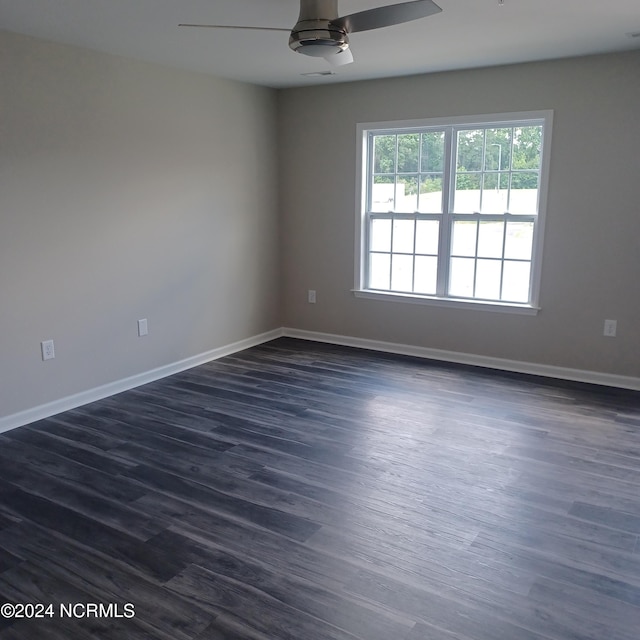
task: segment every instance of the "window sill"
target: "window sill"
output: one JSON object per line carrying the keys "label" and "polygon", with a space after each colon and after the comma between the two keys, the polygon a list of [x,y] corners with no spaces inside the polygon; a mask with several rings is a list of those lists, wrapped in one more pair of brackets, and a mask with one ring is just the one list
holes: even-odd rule
{"label": "window sill", "polygon": [[453,308],[480,310],[492,312],[528,315],[536,315],[541,308],[526,304],[493,302],[428,296],[369,290],[359,290],[352,290],[355,297],[359,298],[425,305]]}

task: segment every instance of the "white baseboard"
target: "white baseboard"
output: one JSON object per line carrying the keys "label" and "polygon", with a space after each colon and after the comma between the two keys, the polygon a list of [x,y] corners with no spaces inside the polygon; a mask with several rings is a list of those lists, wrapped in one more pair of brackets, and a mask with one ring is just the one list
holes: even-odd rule
{"label": "white baseboard", "polygon": [[533,363],[430,348],[325,333],[287,328],[283,328],[283,335],[289,337],[366,349],[454,363],[469,365],[552,378],[633,390],[640,390],[640,378]]}
{"label": "white baseboard", "polygon": [[0,417],[0,434],[18,427],[116,394],[157,380],[266,342],[277,338],[283,335],[282,329],[277,329],[202,353],[195,356],[120,380],[88,390],[5,417]]}
{"label": "white baseboard", "polygon": [[410,356],[421,358],[488,368],[619,388],[640,391],[640,378],[539,364],[415,346],[290,328],[280,328],[202,353],[192,357],[51,402],[14,414],[0,418],[0,433],[19,427],[163,378],[283,336]]}

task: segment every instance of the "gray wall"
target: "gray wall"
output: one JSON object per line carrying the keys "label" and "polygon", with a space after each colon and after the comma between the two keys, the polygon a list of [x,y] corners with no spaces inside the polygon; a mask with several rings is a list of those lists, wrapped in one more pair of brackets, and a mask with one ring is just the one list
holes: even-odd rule
{"label": "gray wall", "polygon": [[[276,139],[276,93],[269,90],[155,66],[0,32],[0,409],[0,418],[187,358],[280,327]],[[40,340],[55,339],[56,360],[41,362]],[[148,318],[150,335],[137,338],[137,318]]]}
{"label": "gray wall", "polygon": [[[375,81],[288,90],[280,93],[279,110],[280,152],[282,176],[283,310],[285,326],[301,329],[507,359],[628,376],[640,376],[640,294],[638,285],[640,252],[640,160],[640,52]],[[554,109],[553,143],[539,315],[527,316],[386,302],[353,298],[355,209],[356,124],[360,122],[534,110]],[[604,318],[618,319],[618,337],[613,339],[602,336]],[[306,302],[306,289],[317,289],[317,305]]]}
{"label": "gray wall", "polygon": [[[282,326],[629,376],[639,376],[640,308],[637,282],[640,248],[639,161],[640,53],[634,53],[276,92],[0,32],[0,418],[134,376]],[[354,299],[355,125],[359,122],[553,108],[555,113],[549,203],[539,316],[531,317]],[[55,339],[56,360],[41,362],[40,340]],[[619,338],[602,338],[603,319],[618,319]],[[150,336],[137,338],[136,319],[149,319]],[[319,291],[316,306],[305,302],[308,288]]]}

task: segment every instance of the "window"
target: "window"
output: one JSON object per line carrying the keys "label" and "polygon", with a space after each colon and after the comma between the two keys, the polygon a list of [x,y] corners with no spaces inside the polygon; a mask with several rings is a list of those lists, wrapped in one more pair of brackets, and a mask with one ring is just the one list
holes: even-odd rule
{"label": "window", "polygon": [[361,173],[362,190],[358,218],[359,259],[357,263],[356,295],[391,295],[414,301],[456,304],[473,302],[511,309],[535,309],[537,304],[552,112],[537,112],[532,114],[506,114],[462,119],[364,125],[358,127],[362,142]]}

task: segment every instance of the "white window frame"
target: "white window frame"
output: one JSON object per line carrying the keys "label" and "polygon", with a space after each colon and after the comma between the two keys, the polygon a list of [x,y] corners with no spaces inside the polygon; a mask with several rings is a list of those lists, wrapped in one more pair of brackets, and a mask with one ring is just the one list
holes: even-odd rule
{"label": "white window frame", "polygon": [[[533,315],[539,312],[540,279],[542,264],[543,241],[547,204],[553,110],[493,114],[413,120],[361,123],[357,125],[356,214],[355,245],[355,279],[353,292],[356,297],[392,301],[460,308],[485,309],[491,311],[517,313]],[[531,267],[529,302],[525,304],[508,302],[426,295],[367,289],[366,280],[368,253],[368,222],[367,203],[370,172],[368,153],[368,138],[371,133],[410,133],[429,128],[450,127],[456,130],[478,127],[508,127],[542,123],[543,133],[538,200],[538,213],[535,217]],[[443,188],[448,190],[448,201],[452,203],[456,168],[456,158],[452,158],[451,149],[445,148],[446,165]],[[450,235],[447,229],[443,235],[446,243],[444,252],[442,239],[439,248],[438,261],[450,260]],[[441,224],[450,228],[451,221],[458,215],[451,211],[442,211]],[[463,214],[466,219],[491,220],[490,214]],[[444,271],[439,267],[438,279],[444,278]],[[512,218],[517,221],[521,217],[516,214]]]}

